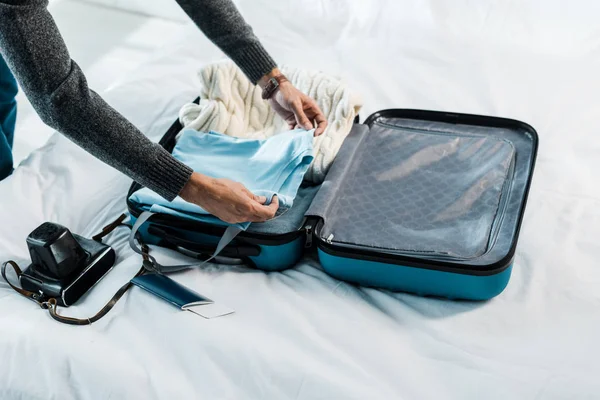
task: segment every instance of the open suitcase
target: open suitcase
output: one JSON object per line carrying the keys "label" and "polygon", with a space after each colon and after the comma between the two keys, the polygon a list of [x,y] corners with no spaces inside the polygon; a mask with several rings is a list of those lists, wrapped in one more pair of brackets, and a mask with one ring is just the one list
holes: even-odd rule
{"label": "open suitcase", "polygon": [[[454,299],[485,300],[498,295],[508,284],[536,156],[538,139],[535,130],[523,122],[501,118],[432,111],[391,109],[374,113],[363,124],[355,123],[321,186],[302,186],[291,209],[275,220],[252,224],[219,253],[218,262],[249,264],[266,271],[277,271],[292,267],[308,249],[315,247],[323,269],[334,277],[362,285]],[[187,220],[173,216],[157,214],[141,226],[139,232],[144,242],[171,248],[198,259],[208,259],[225,230],[224,226]],[[183,128],[177,120],[159,142],[166,150],[173,151],[176,135]],[[128,206],[133,222],[144,210],[129,199],[141,186],[134,182],[128,193]]]}

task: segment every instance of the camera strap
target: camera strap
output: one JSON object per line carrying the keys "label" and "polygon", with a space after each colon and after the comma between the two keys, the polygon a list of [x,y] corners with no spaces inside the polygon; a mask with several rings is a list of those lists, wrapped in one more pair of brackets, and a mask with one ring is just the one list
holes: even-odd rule
{"label": "camera strap", "polygon": [[[42,308],[48,310],[52,318],[59,322],[72,325],[88,325],[97,321],[109,312],[132,285],[131,280],[122,286],[100,311],[93,316],[89,318],[82,319],[69,317],[58,314],[57,306],[57,302],[55,298],[48,298],[39,293],[28,291],[13,285],[8,279],[6,275],[6,267],[10,265],[19,279],[23,273],[16,262],[10,260],[3,263],[0,269],[0,273],[2,277],[8,284],[11,288],[23,296],[35,302]],[[94,240],[99,241],[120,226],[125,226],[131,228],[129,225],[122,223],[127,215],[123,214],[110,224],[104,227],[101,232],[92,237]],[[141,252],[144,262],[144,264],[136,274],[135,277],[142,275],[146,272],[147,266],[150,261],[148,253],[150,248],[145,244],[141,242]]]}

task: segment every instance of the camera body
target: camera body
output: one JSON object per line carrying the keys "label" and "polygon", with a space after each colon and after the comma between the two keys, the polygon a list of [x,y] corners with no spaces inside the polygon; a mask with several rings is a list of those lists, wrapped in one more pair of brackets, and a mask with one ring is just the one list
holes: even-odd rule
{"label": "camera body", "polygon": [[55,223],[45,222],[27,236],[27,243],[32,262],[24,271],[20,278],[21,287],[26,290],[41,294],[45,298],[55,298],[60,306],[68,306],[73,304],[111,270],[114,264],[116,256],[114,251],[110,246],[73,234],[65,227]]}

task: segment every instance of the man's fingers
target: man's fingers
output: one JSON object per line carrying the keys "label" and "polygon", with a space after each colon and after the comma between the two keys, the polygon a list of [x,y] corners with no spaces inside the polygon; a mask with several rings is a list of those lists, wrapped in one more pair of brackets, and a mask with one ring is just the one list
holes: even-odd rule
{"label": "man's fingers", "polygon": [[313,126],[309,120],[306,116],[304,111],[302,102],[297,102],[293,103],[292,102],[292,107],[294,114],[296,118],[296,122],[307,130],[313,129]]}
{"label": "man's fingers", "polygon": [[293,112],[289,112],[291,113],[285,118],[286,123],[287,122],[290,129],[295,129],[294,127],[298,124],[294,113]]}
{"label": "man's fingers", "polygon": [[271,209],[273,213],[273,217],[275,215],[279,207],[279,201],[277,196],[275,194],[272,198],[271,202],[267,207]]}
{"label": "man's fingers", "polygon": [[274,217],[279,207],[279,202],[277,197],[273,195],[273,198],[270,204],[266,206],[264,205],[259,205],[255,206],[254,210],[254,214],[252,222],[261,222],[266,221]]}
{"label": "man's fingers", "polygon": [[323,113],[319,107],[314,100],[311,100],[308,105],[308,106],[305,110],[307,117],[316,122],[317,126],[313,135],[317,136],[321,135],[325,130],[328,124],[327,120]]}
{"label": "man's fingers", "polygon": [[264,204],[266,202],[267,198],[264,196],[259,196],[253,195],[254,200],[261,204]]}
{"label": "man's fingers", "polygon": [[266,201],[266,197],[264,196],[260,196],[256,195],[249,190],[245,187],[242,187],[242,192],[246,195],[251,199],[261,204],[264,204]]}
{"label": "man's fingers", "polygon": [[317,136],[321,135],[325,130],[328,124],[327,120],[323,114],[319,111],[315,116],[315,120],[317,124],[317,127],[315,131],[314,135]]}

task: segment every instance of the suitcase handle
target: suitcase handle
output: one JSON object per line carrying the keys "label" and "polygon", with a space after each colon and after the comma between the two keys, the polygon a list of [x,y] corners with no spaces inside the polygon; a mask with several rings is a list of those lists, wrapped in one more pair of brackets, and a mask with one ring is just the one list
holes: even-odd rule
{"label": "suitcase handle", "polygon": [[[179,237],[170,233],[168,228],[159,228],[154,225],[150,225],[148,228],[148,233],[159,238],[175,249],[180,248],[196,253],[212,255],[216,249],[216,245],[206,245],[185,239]],[[232,244],[229,244],[223,248],[219,254],[220,257],[237,258],[241,258],[259,256],[261,252],[260,247],[255,245],[245,243],[236,245]]]}

